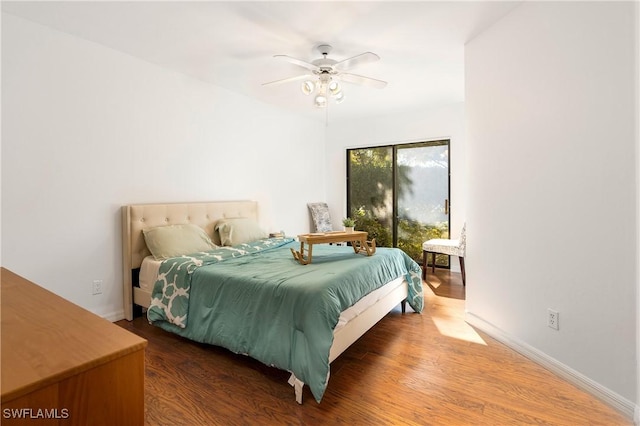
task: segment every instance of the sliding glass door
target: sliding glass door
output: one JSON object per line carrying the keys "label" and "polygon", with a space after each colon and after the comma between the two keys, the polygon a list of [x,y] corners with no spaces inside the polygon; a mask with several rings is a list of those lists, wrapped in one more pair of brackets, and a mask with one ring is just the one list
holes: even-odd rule
{"label": "sliding glass door", "polygon": [[[449,141],[438,141],[427,144],[411,145],[400,145],[396,147],[396,164],[398,173],[402,173],[404,177],[396,181],[397,197],[396,212],[397,220],[397,246],[416,260],[422,258],[422,243],[430,238],[449,238]],[[439,256],[436,265],[448,266],[448,256]]]}
{"label": "sliding glass door", "polygon": [[370,239],[375,238],[377,246],[393,247],[395,238],[393,209],[394,197],[394,173],[393,148],[388,146],[371,148],[347,150],[347,210],[350,216],[356,220],[356,230],[367,230]]}
{"label": "sliding glass door", "polygon": [[[349,214],[357,220],[356,229],[368,231],[370,238],[376,238],[377,245],[400,248],[413,258],[421,262],[422,254],[422,242],[434,238],[448,238],[450,209],[449,194],[449,140],[347,150],[347,203]],[[448,256],[438,256],[436,263],[440,266],[448,266]]]}

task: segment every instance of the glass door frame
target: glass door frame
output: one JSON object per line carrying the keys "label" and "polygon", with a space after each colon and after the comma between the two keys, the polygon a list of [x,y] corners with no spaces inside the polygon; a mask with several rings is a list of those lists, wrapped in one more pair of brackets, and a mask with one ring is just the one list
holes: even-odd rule
{"label": "glass door frame", "polygon": [[[358,150],[375,149],[386,148],[391,150],[392,162],[392,181],[393,195],[392,206],[393,210],[392,215],[392,241],[393,247],[398,247],[398,227],[399,223],[398,208],[398,199],[397,195],[398,187],[398,176],[397,157],[399,149],[405,149],[445,145],[448,147],[447,164],[448,169],[447,182],[447,197],[448,202],[447,225],[449,232],[448,238],[451,238],[451,215],[452,211],[451,194],[451,139],[437,139],[433,140],[393,144],[388,144],[358,147],[349,148],[345,149],[346,155],[346,200],[347,216],[351,210],[351,198],[349,189],[351,173],[350,152]],[[438,265],[438,267],[446,268],[450,268],[451,262],[449,261],[447,266]]]}

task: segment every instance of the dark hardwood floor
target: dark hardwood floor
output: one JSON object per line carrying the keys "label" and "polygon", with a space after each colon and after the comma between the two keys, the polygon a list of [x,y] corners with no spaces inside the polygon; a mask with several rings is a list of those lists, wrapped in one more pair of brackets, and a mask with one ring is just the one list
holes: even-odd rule
{"label": "dark hardwood floor", "polygon": [[422,315],[409,312],[403,315],[397,307],[332,363],[330,381],[323,399],[319,405],[305,386],[303,406],[295,402],[293,388],[286,383],[290,373],[266,366],[257,361],[220,348],[191,342],[148,324],[145,318],[117,322],[120,326],[147,339],[145,412],[147,425],[390,425],[496,425],[519,424],[578,425],[629,425],[633,424],[608,406],[473,328],[464,322],[464,291],[459,274],[437,269],[435,277],[428,272],[429,285],[425,285],[426,307]]}

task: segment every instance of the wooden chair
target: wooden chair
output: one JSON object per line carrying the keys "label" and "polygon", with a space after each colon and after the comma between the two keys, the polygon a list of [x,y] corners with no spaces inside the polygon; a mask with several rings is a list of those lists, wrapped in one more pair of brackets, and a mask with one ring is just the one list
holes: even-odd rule
{"label": "wooden chair", "polygon": [[466,248],[466,223],[462,229],[459,239],[432,239],[424,242],[422,246],[423,250],[423,279],[426,279],[426,274],[428,254],[432,252],[432,274],[435,270],[436,254],[444,254],[454,256],[458,256],[460,263],[463,285],[466,285],[466,277],[464,260]]}

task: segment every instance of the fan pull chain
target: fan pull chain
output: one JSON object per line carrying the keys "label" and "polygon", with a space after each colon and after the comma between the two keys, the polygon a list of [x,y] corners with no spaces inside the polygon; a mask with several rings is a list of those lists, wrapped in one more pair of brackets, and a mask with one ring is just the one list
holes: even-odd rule
{"label": "fan pull chain", "polygon": [[329,121],[329,103],[330,105],[329,99],[327,99],[327,103],[325,109],[325,127],[328,127]]}

